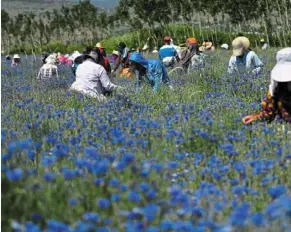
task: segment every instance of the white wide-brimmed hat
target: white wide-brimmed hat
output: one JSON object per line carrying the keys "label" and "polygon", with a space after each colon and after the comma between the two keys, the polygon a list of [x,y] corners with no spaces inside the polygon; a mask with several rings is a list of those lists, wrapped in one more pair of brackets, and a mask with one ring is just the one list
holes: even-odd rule
{"label": "white wide-brimmed hat", "polygon": [[247,50],[250,46],[250,42],[248,38],[243,36],[242,36],[235,38],[232,43],[233,51],[233,55],[236,56],[241,56],[243,55],[245,50]]}
{"label": "white wide-brimmed hat", "polygon": [[223,44],[222,43],[221,48],[228,50],[229,49],[229,45],[227,44]]}
{"label": "white wide-brimmed hat", "polygon": [[13,59],[17,59],[18,58],[19,60],[20,56],[18,54],[14,54]]}
{"label": "white wide-brimmed hat", "polygon": [[291,81],[291,47],[287,47],[278,51],[276,57],[277,62],[275,66],[271,72],[271,77],[274,81],[281,82],[287,82]]}

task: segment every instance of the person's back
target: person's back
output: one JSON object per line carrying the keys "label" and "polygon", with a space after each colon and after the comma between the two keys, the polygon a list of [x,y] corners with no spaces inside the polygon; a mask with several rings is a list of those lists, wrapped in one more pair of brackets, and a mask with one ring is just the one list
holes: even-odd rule
{"label": "person's back", "polygon": [[40,68],[37,79],[41,80],[54,78],[58,78],[58,69],[56,63],[57,63],[57,59],[56,56],[52,55],[49,55],[45,60],[46,63]]}
{"label": "person's back", "polygon": [[71,89],[81,92],[90,96],[98,98],[99,101],[104,100],[106,99],[104,95],[105,90],[106,91],[111,91],[116,88],[117,88],[117,86],[111,83],[103,66],[96,63],[91,59],[86,59],[83,63],[79,65],[76,71],[76,81],[72,84]]}

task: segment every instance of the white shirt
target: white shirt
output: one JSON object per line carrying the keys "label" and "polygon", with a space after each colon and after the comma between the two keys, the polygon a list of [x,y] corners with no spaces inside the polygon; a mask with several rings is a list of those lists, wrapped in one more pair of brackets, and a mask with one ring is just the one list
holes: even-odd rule
{"label": "white shirt", "polygon": [[262,71],[264,66],[262,62],[256,54],[256,53],[252,51],[248,51],[247,53],[246,51],[242,57],[231,56],[228,67],[228,73],[234,75],[240,75],[246,73],[250,74],[254,76],[260,75]]}
{"label": "white shirt", "polygon": [[112,83],[109,78],[106,71],[102,65],[96,64],[93,60],[89,59],[88,59],[83,62],[83,63],[79,65],[76,71],[76,81],[72,84],[71,89],[82,93],[92,97],[96,98],[100,101],[106,100],[106,97],[104,95],[104,90],[109,91],[111,91],[117,88],[118,86]]}
{"label": "white shirt", "polygon": [[39,72],[38,75],[37,79],[41,80],[45,79],[56,78],[54,77],[58,78],[58,74],[57,67],[55,64],[47,63],[45,64],[41,67]]}

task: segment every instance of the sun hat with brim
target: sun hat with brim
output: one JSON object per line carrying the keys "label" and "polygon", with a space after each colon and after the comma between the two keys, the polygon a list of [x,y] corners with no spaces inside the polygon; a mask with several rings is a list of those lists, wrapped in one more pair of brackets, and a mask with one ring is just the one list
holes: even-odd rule
{"label": "sun hat with brim", "polygon": [[229,49],[229,45],[227,44],[223,44],[222,43],[221,48],[228,50]]}
{"label": "sun hat with brim", "polygon": [[206,44],[205,44],[207,49],[210,49],[213,45],[213,43],[211,42],[206,42]]}
{"label": "sun hat with brim", "polygon": [[190,37],[192,38],[188,38],[186,41],[186,43],[195,44],[196,44],[199,42],[195,39],[197,38]]}
{"label": "sun hat with brim", "polygon": [[102,44],[99,42],[96,44],[97,49],[98,48],[103,48]]}
{"label": "sun hat with brim", "polygon": [[276,81],[279,82],[287,82],[291,81],[291,47],[287,47],[289,48],[285,48],[278,51],[276,57],[277,62],[275,66],[271,72],[271,78]]}
{"label": "sun hat with brim", "polygon": [[266,41],[263,39],[261,39],[260,42],[264,43]]}
{"label": "sun hat with brim", "polygon": [[17,54],[14,54],[13,59],[19,59],[21,57]]}
{"label": "sun hat with brim", "polygon": [[233,53],[234,56],[241,56],[245,53],[243,52],[250,47],[250,42],[248,38],[241,36],[236,38],[232,41]]}

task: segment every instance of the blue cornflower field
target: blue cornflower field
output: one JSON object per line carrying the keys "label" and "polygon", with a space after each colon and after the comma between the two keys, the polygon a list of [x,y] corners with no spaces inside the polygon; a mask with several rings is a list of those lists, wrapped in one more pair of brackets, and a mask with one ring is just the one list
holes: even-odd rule
{"label": "blue cornflower field", "polygon": [[291,126],[277,122],[270,124],[259,122],[249,126],[242,125],[241,117],[259,110],[261,100],[267,92],[271,70],[275,62],[275,49],[259,54],[265,64],[265,71],[260,77],[251,79],[246,77],[237,78],[226,76],[226,70],[230,53],[207,54],[205,71],[184,76],[174,72],[170,76],[174,92],[165,87],[154,93],[147,85],[136,91],[133,79],[118,79],[114,82],[126,87],[102,104],[93,99],[68,91],[68,87],[74,80],[69,67],[60,67],[60,79],[41,83],[35,79],[41,63],[30,57],[24,57],[21,67],[13,70],[2,60],[1,140],[2,200],[2,231],[90,232],[123,231],[131,232],[140,231],[150,232],[163,231],[213,231],[217,232],[238,231],[291,231],[291,181],[290,177],[291,145]]}

